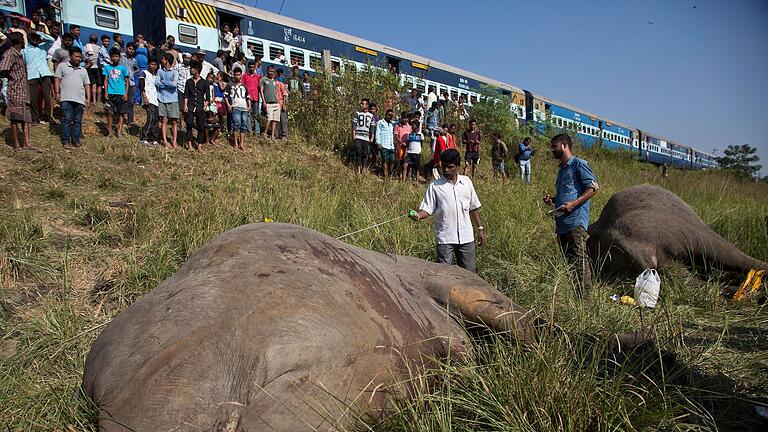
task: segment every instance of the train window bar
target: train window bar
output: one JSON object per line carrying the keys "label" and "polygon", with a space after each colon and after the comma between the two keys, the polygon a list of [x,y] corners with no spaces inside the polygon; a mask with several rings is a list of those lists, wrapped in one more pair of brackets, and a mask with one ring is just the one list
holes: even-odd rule
{"label": "train window bar", "polygon": [[248,51],[257,59],[263,58],[264,52],[263,43],[259,41],[247,41],[247,47]]}
{"label": "train window bar", "polygon": [[290,59],[291,65],[297,65],[301,67],[304,67],[306,63],[305,62],[305,56],[303,51],[295,49],[291,49],[290,52]]}
{"label": "train window bar", "polygon": [[281,46],[277,45],[270,44],[269,49],[269,58],[274,61],[276,60],[281,61],[285,60],[285,48]]}
{"label": "train window bar", "polygon": [[95,20],[96,25],[102,27],[113,29],[119,29],[119,16],[117,10],[112,8],[101,6],[95,6],[94,10]]}
{"label": "train window bar", "polygon": [[198,45],[198,35],[196,27],[183,24],[179,24],[178,29],[179,38],[179,42],[186,44],[193,45]]}
{"label": "train window bar", "polygon": [[320,55],[314,53],[310,53],[309,57],[310,61],[310,66],[313,70],[317,71],[322,69],[323,65],[322,58]]}

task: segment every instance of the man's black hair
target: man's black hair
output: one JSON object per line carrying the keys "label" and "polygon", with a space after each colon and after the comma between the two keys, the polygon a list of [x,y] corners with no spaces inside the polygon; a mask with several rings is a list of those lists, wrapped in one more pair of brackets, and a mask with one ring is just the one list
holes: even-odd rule
{"label": "man's black hair", "polygon": [[234,76],[235,71],[236,72],[238,72],[243,73],[242,69],[238,66],[239,67],[235,67],[232,72]]}
{"label": "man's black hair", "polygon": [[110,36],[108,35],[102,35],[100,39],[102,40],[100,41],[104,41],[105,39],[109,40],[110,38]]}
{"label": "man's black hair", "polygon": [[175,59],[174,55],[173,54],[169,52],[166,52],[162,54],[162,58],[165,58],[167,62],[171,65],[174,63]]}
{"label": "man's black hair", "polygon": [[42,40],[42,39],[38,33],[30,33],[28,36],[28,41],[30,44],[37,45],[41,44]]}
{"label": "man's black hair", "polygon": [[135,50],[136,48],[136,44],[133,42],[129,42],[126,44],[126,48],[133,47]]}
{"label": "man's black hair", "polygon": [[71,32],[75,29],[81,29],[80,25],[73,24],[69,26],[69,31]]}
{"label": "man's black hair", "polygon": [[461,157],[459,151],[455,149],[448,149],[441,152],[440,156],[440,160],[443,166],[450,164],[455,165],[460,165],[461,161]]}
{"label": "man's black hair", "polygon": [[256,64],[257,63],[253,60],[249,60],[247,64],[248,67],[253,66],[251,65],[255,66]]}
{"label": "man's black hair", "polygon": [[201,71],[202,67],[202,63],[196,60],[192,60],[189,65],[190,69],[195,69],[199,71]]}
{"label": "man's black hair", "polygon": [[530,137],[526,137],[523,139],[523,143],[527,143],[531,141],[531,138]]}
{"label": "man's black hair", "polygon": [[61,36],[62,40],[69,40],[74,41],[74,36],[70,33],[66,33]]}
{"label": "man's black hair", "polygon": [[19,46],[23,44],[24,40],[23,35],[19,33],[14,31],[15,32],[10,32],[7,37],[12,46]]}
{"label": "man's black hair", "polygon": [[82,54],[82,49],[76,46],[74,46],[69,49],[69,54],[71,57],[74,53],[78,53]]}
{"label": "man's black hair", "polygon": [[560,143],[561,145],[565,145],[569,148],[572,148],[572,141],[571,137],[567,134],[558,134],[551,139],[551,144],[555,144]]}
{"label": "man's black hair", "polygon": [[120,55],[120,51],[116,46],[109,51],[110,58],[113,55]]}

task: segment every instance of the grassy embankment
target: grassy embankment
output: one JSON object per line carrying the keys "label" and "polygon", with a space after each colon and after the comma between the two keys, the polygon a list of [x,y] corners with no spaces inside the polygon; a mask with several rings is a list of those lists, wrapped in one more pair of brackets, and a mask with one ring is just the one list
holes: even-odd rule
{"label": "grassy embankment", "polygon": [[[86,354],[104,324],[175,271],[191,253],[218,234],[242,224],[270,219],[297,224],[337,236],[390,218],[418,205],[426,185],[384,181],[376,176],[354,177],[337,155],[298,138],[285,145],[258,143],[243,153],[224,148],[201,155],[139,147],[134,137],[110,140],[89,135],[80,151],[66,152],[43,126],[34,126],[33,142],[49,150],[42,154],[13,154],[7,146],[0,150],[0,401],[0,423],[14,430],[94,430],[94,411],[77,395]],[[654,322],[663,348],[678,354],[684,384],[670,374],[643,378],[631,367],[609,373],[585,350],[570,347],[561,337],[549,337],[532,349],[522,349],[503,341],[478,344],[479,367],[448,362],[436,371],[437,385],[416,387],[414,404],[405,403],[394,417],[371,427],[377,430],[550,430],[729,429],[754,427],[754,401],[768,402],[768,349],[765,308],[754,304],[732,305],[720,296],[717,281],[664,274],[661,307],[642,316],[635,309],[606,302],[608,294],[631,292],[631,282],[602,281],[587,302],[577,300],[557,249],[551,223],[539,198],[553,187],[556,166],[538,142],[541,151],[534,160],[533,186],[491,180],[487,155],[476,180],[489,244],[479,249],[479,273],[515,301],[552,319],[570,334],[626,332]],[[583,151],[603,186],[593,203],[593,221],[612,193],[637,183],[661,184],[681,196],[719,233],[755,258],[768,259],[764,218],[768,211],[768,186],[738,183],[717,173],[672,171],[669,179],[661,179],[654,167],[597,151]],[[434,259],[431,224],[402,220],[346,239],[353,244],[380,251]]]}

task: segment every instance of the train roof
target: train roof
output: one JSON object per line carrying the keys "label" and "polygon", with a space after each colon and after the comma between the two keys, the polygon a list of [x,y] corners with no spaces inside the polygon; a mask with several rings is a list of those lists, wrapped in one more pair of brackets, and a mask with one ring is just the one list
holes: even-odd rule
{"label": "train roof", "polygon": [[524,90],[506,83],[452,66],[415,54],[361,38],[333,30],[317,25],[242,4],[235,1],[223,0],[196,0],[216,7],[232,12],[299,29],[335,39],[355,45],[403,58],[480,81],[502,89],[524,94]]}
{"label": "train roof", "polygon": [[638,128],[626,124],[609,119],[602,115],[598,115],[577,107],[571,105],[566,103],[561,102],[551,98],[534,93],[531,93],[533,97],[540,100],[563,107],[572,111],[578,112],[582,114],[587,116],[601,119],[606,121],[614,125],[620,126],[626,129],[631,130],[635,130]]}

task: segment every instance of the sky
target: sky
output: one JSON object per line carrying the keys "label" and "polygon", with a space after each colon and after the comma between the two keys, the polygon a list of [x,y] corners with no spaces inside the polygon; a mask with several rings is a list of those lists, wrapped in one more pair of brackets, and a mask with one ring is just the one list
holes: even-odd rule
{"label": "sky", "polygon": [[768,121],[764,118],[768,93],[768,0],[737,0],[728,2],[713,0],[596,0],[592,1],[530,0],[367,2],[349,0],[253,0],[249,4],[276,13],[283,4],[281,14],[417,54],[532,91],[695,148],[718,155],[730,144],[748,144],[757,148],[763,166],[762,175],[768,174]]}

